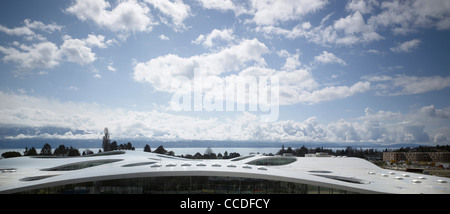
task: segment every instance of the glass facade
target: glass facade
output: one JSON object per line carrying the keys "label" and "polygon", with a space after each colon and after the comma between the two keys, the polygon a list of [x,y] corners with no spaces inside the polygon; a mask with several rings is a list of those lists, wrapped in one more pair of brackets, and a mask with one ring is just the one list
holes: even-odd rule
{"label": "glass facade", "polygon": [[260,179],[236,177],[197,176],[177,176],[175,177],[156,177],[134,178],[106,180],[63,185],[26,191],[20,193],[29,194],[353,194],[356,193],[338,189],[290,182]]}

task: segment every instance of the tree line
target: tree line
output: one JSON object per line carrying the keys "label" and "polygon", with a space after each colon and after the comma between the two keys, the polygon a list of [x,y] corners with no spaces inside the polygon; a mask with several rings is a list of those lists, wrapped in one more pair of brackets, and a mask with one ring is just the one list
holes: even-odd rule
{"label": "tree line", "polygon": [[336,150],[334,151],[331,149],[327,149],[322,147],[310,148],[306,148],[304,145],[300,148],[293,149],[289,146],[286,150],[283,144],[282,148],[275,154],[280,155],[288,154],[300,157],[305,157],[306,154],[325,153],[335,156],[360,157],[358,158],[377,157],[382,157],[383,153],[383,151],[379,151],[375,149],[371,148],[372,149],[361,149],[353,148],[349,146],[344,149],[340,150]]}
{"label": "tree line", "polygon": [[[209,146],[202,155],[199,151],[195,155],[188,154],[179,156],[179,157],[191,159],[229,159],[237,157],[240,157],[240,154],[235,152],[231,153],[226,152],[225,150],[224,154],[218,153],[219,154],[214,153],[212,149]],[[172,151],[167,151],[161,144],[157,149],[153,151],[153,153],[164,154],[164,155],[175,156],[175,153]],[[144,152],[152,152],[150,147],[147,143],[144,148]]]}
{"label": "tree line", "polygon": [[107,127],[104,130],[104,134],[102,144],[103,151],[108,152],[106,151],[124,150],[135,150],[135,147],[132,146],[131,142],[129,142],[126,144],[120,144],[118,145],[116,141],[111,142],[109,131]]}

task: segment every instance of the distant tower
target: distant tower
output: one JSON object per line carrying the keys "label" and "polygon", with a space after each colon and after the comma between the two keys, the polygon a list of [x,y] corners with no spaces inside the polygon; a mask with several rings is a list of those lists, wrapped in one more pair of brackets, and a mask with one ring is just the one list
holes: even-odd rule
{"label": "distant tower", "polygon": [[110,149],[110,135],[107,127],[104,128],[104,133],[105,135],[103,137],[102,147],[104,152],[109,151]]}

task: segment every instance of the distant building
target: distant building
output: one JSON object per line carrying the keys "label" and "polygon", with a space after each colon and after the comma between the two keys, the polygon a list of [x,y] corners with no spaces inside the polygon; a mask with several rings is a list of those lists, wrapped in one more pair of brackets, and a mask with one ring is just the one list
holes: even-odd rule
{"label": "distant building", "polygon": [[450,152],[383,152],[383,161],[388,162],[392,162],[390,161],[396,162],[400,161],[419,162],[450,162]]}

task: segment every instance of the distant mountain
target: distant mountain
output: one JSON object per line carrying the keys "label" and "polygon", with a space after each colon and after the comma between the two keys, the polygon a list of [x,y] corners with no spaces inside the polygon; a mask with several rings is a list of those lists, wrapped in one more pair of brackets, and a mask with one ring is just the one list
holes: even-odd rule
{"label": "distant mountain", "polygon": [[[59,127],[0,127],[0,148],[19,148],[32,147],[41,148],[46,142],[55,148],[60,145],[71,146],[78,148],[101,148],[102,142],[101,136],[103,133],[99,131],[94,133],[93,131],[81,130]],[[210,147],[214,148],[239,147],[281,147],[283,144],[285,147],[298,148],[304,146],[308,148],[315,148],[319,147],[328,148],[344,148],[348,146],[355,148],[371,148],[378,149],[408,147],[417,147],[417,144],[404,144],[384,145],[369,143],[341,143],[319,142],[291,142],[269,141],[224,141],[202,140],[189,140],[167,141],[158,141],[150,139],[140,138],[142,139],[110,139],[120,144],[131,142],[134,147],[138,148],[142,148],[147,144],[152,148],[157,148],[160,144],[167,148],[203,148]],[[79,136],[84,138],[76,138]]]}
{"label": "distant mountain", "polygon": [[91,133],[84,130],[77,130],[69,128],[59,127],[0,127],[0,139],[4,139],[7,137],[14,137],[20,135],[20,134],[28,136],[40,136],[45,134],[52,135],[63,135],[69,132],[73,134],[73,135],[77,135],[77,134],[81,135],[89,133]]}

